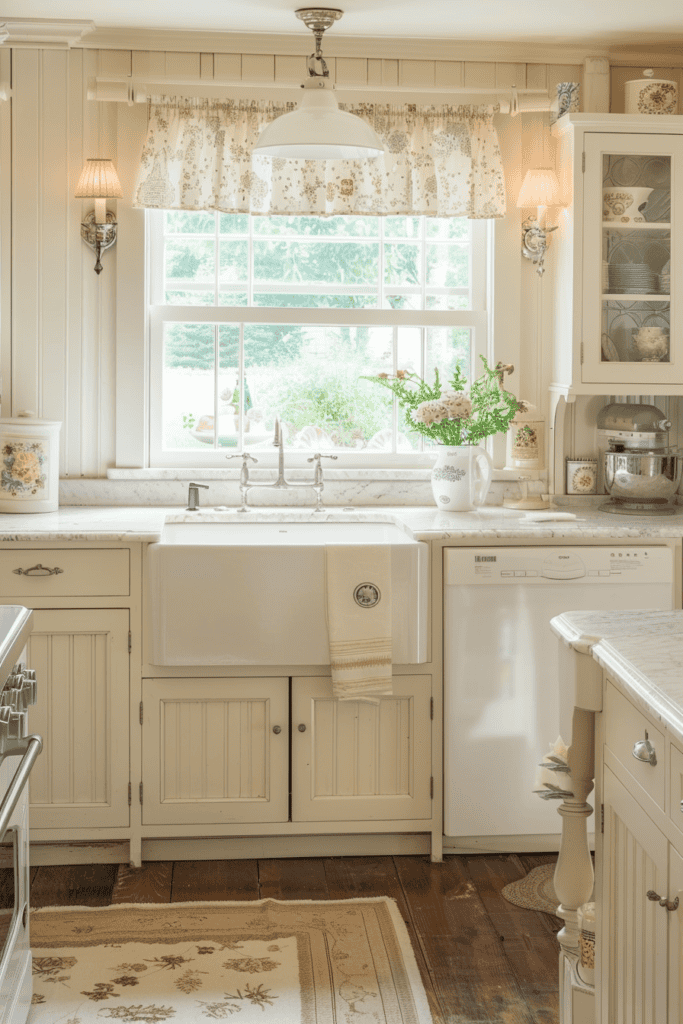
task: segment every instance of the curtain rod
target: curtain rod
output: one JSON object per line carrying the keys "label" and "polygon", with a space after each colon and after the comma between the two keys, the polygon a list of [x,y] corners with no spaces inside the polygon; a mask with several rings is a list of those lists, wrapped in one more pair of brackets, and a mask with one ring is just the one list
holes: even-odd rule
{"label": "curtain rod", "polygon": [[[472,97],[479,102],[489,102],[500,107],[500,112],[514,116],[519,113],[558,110],[558,98],[549,99],[547,90],[519,89],[513,86],[505,89],[494,89],[483,87],[461,87],[452,89],[396,87],[389,89],[374,89],[364,85],[343,85],[336,90],[342,103],[345,93],[362,92],[365,102],[373,102],[372,96],[386,97],[377,102],[395,102],[402,96],[420,96],[427,103],[440,96],[444,102],[456,97]],[[207,90],[220,88],[252,95],[267,90],[281,92],[290,91],[295,95],[299,95],[299,88],[296,84],[252,83],[178,78],[168,82],[156,82],[152,80],[97,78],[89,80],[87,94],[89,100],[103,102],[121,102],[130,105],[146,103],[151,95],[163,94],[178,87],[191,87],[198,92],[199,97],[218,98]]]}

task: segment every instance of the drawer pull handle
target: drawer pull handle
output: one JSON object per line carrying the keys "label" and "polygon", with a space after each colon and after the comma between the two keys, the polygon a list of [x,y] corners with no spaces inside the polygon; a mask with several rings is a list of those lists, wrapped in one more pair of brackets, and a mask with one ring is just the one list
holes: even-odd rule
{"label": "drawer pull handle", "polygon": [[29,576],[40,576],[42,577],[61,574],[65,571],[59,567],[51,568],[45,567],[39,563],[34,566],[27,569],[18,568],[12,571],[15,574]]}
{"label": "drawer pull handle", "polygon": [[647,730],[644,739],[637,741],[634,745],[632,753],[633,757],[642,762],[648,763],[652,766],[656,766],[657,762],[656,754],[654,746],[649,742]]}
{"label": "drawer pull handle", "polygon": [[281,732],[281,727],[278,725],[274,725],[272,730],[274,734],[280,734]]}
{"label": "drawer pull handle", "polygon": [[306,731],[306,725],[302,723],[297,726],[299,732],[303,732],[302,733]]}
{"label": "drawer pull handle", "polygon": [[652,890],[649,890],[646,895],[649,900],[659,902],[660,906],[670,912],[677,910],[679,903],[679,897],[676,897],[673,902],[660,897],[659,895]]}

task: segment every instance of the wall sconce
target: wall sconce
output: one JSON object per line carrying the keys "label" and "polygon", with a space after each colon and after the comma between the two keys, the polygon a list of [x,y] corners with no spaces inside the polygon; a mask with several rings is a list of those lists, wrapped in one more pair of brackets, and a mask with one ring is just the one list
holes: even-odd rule
{"label": "wall sconce", "polygon": [[122,189],[113,162],[109,159],[87,159],[79,180],[75,194],[75,198],[95,198],[95,209],[86,215],[81,225],[81,238],[96,252],[95,272],[99,275],[103,269],[100,258],[103,251],[113,245],[116,240],[117,225],[114,213],[106,210],[106,199],[111,198],[123,198]]}
{"label": "wall sconce", "polygon": [[522,254],[536,265],[537,272],[541,277],[544,272],[544,258],[549,242],[547,235],[557,229],[557,225],[549,227],[544,222],[544,211],[547,206],[560,205],[558,180],[554,170],[548,167],[541,167],[527,170],[517,202],[517,208],[537,207],[537,214],[524,220],[522,227]]}

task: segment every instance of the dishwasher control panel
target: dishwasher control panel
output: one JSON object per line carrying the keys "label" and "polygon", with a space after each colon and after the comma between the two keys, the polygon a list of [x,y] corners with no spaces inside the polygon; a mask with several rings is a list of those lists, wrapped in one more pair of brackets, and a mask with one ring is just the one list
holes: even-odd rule
{"label": "dishwasher control panel", "polygon": [[673,578],[673,550],[664,546],[649,545],[635,546],[572,547],[466,548],[444,548],[444,572],[446,585],[515,584],[523,580],[526,585],[541,585],[550,581],[605,583],[660,583]]}

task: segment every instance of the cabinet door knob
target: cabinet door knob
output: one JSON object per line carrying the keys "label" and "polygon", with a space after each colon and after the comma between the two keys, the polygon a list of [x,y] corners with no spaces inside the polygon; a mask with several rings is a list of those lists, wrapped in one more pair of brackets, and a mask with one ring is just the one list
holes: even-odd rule
{"label": "cabinet door knob", "polygon": [[637,741],[634,745],[632,753],[633,757],[641,762],[648,763],[652,766],[656,766],[657,762],[655,749],[649,740],[647,730],[644,739]]}
{"label": "cabinet door knob", "polygon": [[653,890],[649,890],[646,894],[649,900],[659,902],[660,906],[670,912],[676,911],[679,905],[679,897],[676,897],[673,902],[661,897],[655,892]]}
{"label": "cabinet door knob", "polygon": [[278,725],[274,725],[272,731],[276,734],[280,734],[281,732],[281,727]]}
{"label": "cabinet door knob", "polygon": [[303,733],[304,732],[306,731],[306,725],[302,723],[298,725],[298,731]]}

